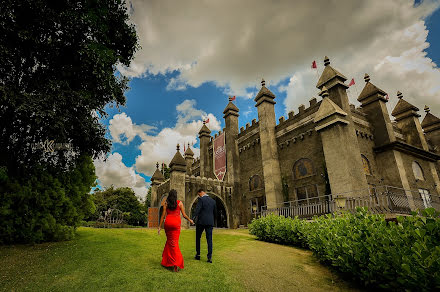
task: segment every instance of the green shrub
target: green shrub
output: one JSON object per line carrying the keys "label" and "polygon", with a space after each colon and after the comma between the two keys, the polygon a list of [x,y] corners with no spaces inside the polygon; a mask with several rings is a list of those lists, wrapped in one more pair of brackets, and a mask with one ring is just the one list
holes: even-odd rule
{"label": "green shrub", "polygon": [[266,241],[299,246],[305,246],[311,249],[321,261],[331,265],[369,287],[378,287],[393,290],[413,290],[424,291],[440,289],[440,223],[439,214],[433,209],[428,209],[424,211],[421,217],[416,216],[398,217],[397,222],[387,222],[383,216],[371,214],[364,209],[358,209],[356,213],[346,213],[336,216],[328,215],[315,218],[309,222],[297,218],[293,219],[272,215],[254,220],[249,227],[250,233],[256,235],[258,239]]}

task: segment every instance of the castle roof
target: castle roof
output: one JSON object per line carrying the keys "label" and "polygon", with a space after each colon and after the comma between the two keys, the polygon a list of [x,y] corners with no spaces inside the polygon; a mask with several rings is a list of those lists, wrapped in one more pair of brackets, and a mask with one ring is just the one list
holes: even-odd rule
{"label": "castle roof", "polygon": [[332,79],[336,77],[339,77],[343,82],[347,80],[347,78],[341,73],[332,67],[330,64],[329,58],[326,56],[324,60],[325,67],[320,77],[316,87],[320,88],[326,83]]}
{"label": "castle roof", "polygon": [[357,100],[360,102],[365,99],[373,95],[378,93],[382,95],[382,96],[386,96],[387,94],[386,92],[379,88],[374,85],[375,84],[370,83],[370,79],[368,75],[369,74],[365,74],[365,79],[366,83],[364,87]]}
{"label": "castle roof", "polygon": [[420,109],[415,106],[404,100],[401,92],[398,92],[398,96],[399,100],[397,104],[390,115],[395,116],[405,112],[413,110],[414,111],[420,111],[418,110]]}
{"label": "castle roof", "polygon": [[263,102],[264,101],[266,101],[275,104],[275,101],[272,100],[275,99],[275,95],[265,86],[265,80],[263,79],[261,83],[262,85],[261,89],[260,90],[256,96],[254,100],[254,101],[258,103],[254,106],[257,106]]}
{"label": "castle roof", "polygon": [[179,169],[179,167],[186,167],[186,162],[182,155],[181,154],[179,150],[180,149],[179,145],[177,145],[177,149],[176,153],[171,161],[169,165],[172,170],[175,169]]}
{"label": "castle roof", "polygon": [[194,153],[191,149],[189,144],[188,142],[188,147],[185,152],[185,156],[194,156]]}
{"label": "castle roof", "polygon": [[233,103],[230,100],[223,112],[223,114],[226,114],[228,111],[239,112],[239,110],[237,106]]}
{"label": "castle roof", "polygon": [[427,113],[421,124],[422,128],[424,129],[428,127],[436,124],[440,124],[440,119],[434,115],[427,111]]}
{"label": "castle roof", "polygon": [[[341,109],[338,105],[333,102],[330,98],[326,97],[325,99],[324,97],[319,108],[315,116],[314,121],[316,123],[326,118],[335,114],[341,115],[342,116],[346,116],[347,114],[346,112]],[[325,87],[324,85],[324,90],[326,91]]]}
{"label": "castle roof", "polygon": [[199,130],[199,135],[204,133],[208,134],[212,133],[211,132],[208,127],[207,127],[205,123],[204,123],[200,131]]}
{"label": "castle roof", "polygon": [[151,176],[151,181],[164,181],[165,179],[162,173],[159,169],[159,163],[156,164],[156,169],[152,177]]}

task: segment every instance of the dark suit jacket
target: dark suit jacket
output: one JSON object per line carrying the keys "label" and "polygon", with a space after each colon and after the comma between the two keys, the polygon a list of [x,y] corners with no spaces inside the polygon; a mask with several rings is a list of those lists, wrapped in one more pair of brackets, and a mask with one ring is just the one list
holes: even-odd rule
{"label": "dark suit jacket", "polygon": [[211,198],[208,196],[204,196],[198,198],[196,209],[194,213],[193,219],[197,225],[201,225],[214,226],[215,219],[217,211],[216,204],[215,200]]}

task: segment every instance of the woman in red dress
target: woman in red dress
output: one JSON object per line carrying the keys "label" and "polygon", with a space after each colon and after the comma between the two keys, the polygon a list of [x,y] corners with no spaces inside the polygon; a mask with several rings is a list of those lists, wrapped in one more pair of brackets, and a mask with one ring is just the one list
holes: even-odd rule
{"label": "woman in red dress", "polygon": [[160,234],[161,226],[163,222],[165,217],[166,217],[164,225],[165,232],[167,237],[167,240],[163,251],[161,264],[166,267],[174,267],[174,271],[177,272],[178,268],[183,269],[184,265],[183,257],[180,250],[179,245],[179,239],[181,226],[181,222],[180,213],[182,213],[183,217],[187,220],[192,224],[195,223],[185,214],[183,203],[177,199],[177,194],[176,190],[172,189],[169,193],[166,201],[163,206],[164,211],[161,217],[160,222],[158,229],[158,234]]}

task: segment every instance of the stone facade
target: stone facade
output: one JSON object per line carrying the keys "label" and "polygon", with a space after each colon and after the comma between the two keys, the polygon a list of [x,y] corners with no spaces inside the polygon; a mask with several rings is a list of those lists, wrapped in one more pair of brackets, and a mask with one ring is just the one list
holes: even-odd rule
{"label": "stone facade", "polygon": [[[261,89],[255,98],[259,121],[255,120],[238,130],[239,109],[230,101],[224,110],[227,163],[227,172],[223,182],[216,179],[213,170],[213,138],[208,126],[204,124],[199,133],[200,143],[200,158],[194,159],[194,155],[189,146],[183,157],[178,149],[171,163],[171,178],[165,182],[158,168],[152,178],[152,206],[160,206],[170,188],[178,189],[179,197],[185,204],[186,211],[189,215],[197,197],[196,191],[202,187],[224,205],[227,226],[233,228],[247,224],[259,211],[261,207],[275,208],[287,201],[300,202],[309,202],[322,197],[349,194],[354,197],[359,191],[382,185],[392,186],[404,190],[411,209],[417,209],[418,191],[425,191],[429,193],[433,202],[440,202],[440,120],[425,107],[426,114],[421,124],[419,109],[406,101],[402,93],[398,93],[399,101],[390,116],[387,109],[388,95],[369,81],[371,76],[365,75],[365,85],[357,100],[362,104],[358,108],[348,103],[346,77],[331,66],[327,56],[324,61],[325,68],[317,84],[321,98],[312,98],[308,107],[300,104],[297,115],[291,111],[286,119],[281,116],[276,124],[274,106],[276,97],[265,85],[263,80]],[[184,219],[182,225],[187,226]]]}

